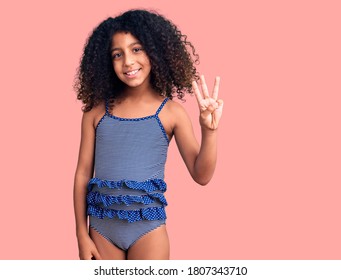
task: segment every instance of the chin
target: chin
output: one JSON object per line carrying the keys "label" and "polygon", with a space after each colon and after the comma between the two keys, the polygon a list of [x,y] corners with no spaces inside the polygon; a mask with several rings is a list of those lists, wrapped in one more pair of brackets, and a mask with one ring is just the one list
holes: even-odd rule
{"label": "chin", "polygon": [[128,87],[133,88],[137,88],[143,85],[141,84],[143,83],[131,83],[127,82],[129,83],[125,83]]}

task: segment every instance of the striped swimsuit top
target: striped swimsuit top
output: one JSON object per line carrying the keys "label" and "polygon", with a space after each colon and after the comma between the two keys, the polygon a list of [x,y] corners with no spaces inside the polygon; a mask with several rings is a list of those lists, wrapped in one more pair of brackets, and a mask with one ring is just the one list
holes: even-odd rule
{"label": "striped swimsuit top", "polygon": [[106,103],[106,112],[99,122],[96,129],[94,172],[94,177],[89,181],[88,186],[87,202],[88,206],[87,210],[88,214],[100,218],[117,218],[133,222],[141,220],[161,220],[166,218],[164,207],[167,203],[163,195],[166,190],[166,184],[164,180],[164,173],[169,140],[158,115],[168,100],[167,97],[159,107],[154,115],[138,118],[121,118],[113,115],[109,112],[108,103]]}

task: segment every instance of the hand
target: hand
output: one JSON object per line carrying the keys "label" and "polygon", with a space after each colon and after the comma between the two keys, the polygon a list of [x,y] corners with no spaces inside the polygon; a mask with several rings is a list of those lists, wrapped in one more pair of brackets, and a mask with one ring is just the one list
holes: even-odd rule
{"label": "hand", "polygon": [[200,77],[200,82],[202,94],[199,89],[197,82],[193,80],[192,84],[197,101],[199,106],[200,112],[200,124],[202,128],[207,128],[213,130],[217,129],[222,114],[223,104],[223,100],[218,99],[218,93],[219,89],[220,77],[216,77],[212,95],[210,98],[206,83],[203,74]]}
{"label": "hand", "polygon": [[78,241],[79,253],[79,258],[82,260],[93,260],[91,259],[100,260],[101,258],[101,257],[94,243],[89,236],[87,236]]}

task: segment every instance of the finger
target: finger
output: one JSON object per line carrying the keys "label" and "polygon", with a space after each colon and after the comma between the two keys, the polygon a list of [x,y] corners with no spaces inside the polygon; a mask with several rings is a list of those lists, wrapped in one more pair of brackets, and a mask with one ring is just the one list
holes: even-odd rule
{"label": "finger", "polygon": [[224,105],[224,101],[220,99],[218,101],[217,99],[218,105],[217,111],[222,112],[223,110]]}
{"label": "finger", "polygon": [[205,119],[206,118],[210,115],[212,115],[212,114],[215,110],[212,106],[208,106],[206,110],[201,112],[201,116]]}
{"label": "finger", "polygon": [[96,250],[97,251],[93,251],[93,255],[96,261],[97,260],[101,260],[102,259],[98,251]]}
{"label": "finger", "polygon": [[201,75],[201,86],[204,97],[205,98],[209,98],[209,93],[205,80],[204,75]]}
{"label": "finger", "polygon": [[221,111],[223,107],[224,103],[223,100],[220,99],[218,100],[217,101],[218,108],[217,106],[216,110]]}
{"label": "finger", "polygon": [[193,90],[194,88],[194,93],[198,102],[199,105],[200,103],[203,99],[200,92],[198,85],[196,81],[193,81],[192,84]]}
{"label": "finger", "polygon": [[215,79],[215,82],[213,90],[212,98],[215,100],[217,100],[218,96],[220,82],[220,78],[218,75]]}

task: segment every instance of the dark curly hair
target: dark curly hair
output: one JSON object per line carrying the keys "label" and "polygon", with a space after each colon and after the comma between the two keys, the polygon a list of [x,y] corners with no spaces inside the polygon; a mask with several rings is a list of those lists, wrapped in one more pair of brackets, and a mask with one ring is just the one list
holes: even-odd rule
{"label": "dark curly hair", "polygon": [[171,100],[175,94],[179,99],[183,99],[185,93],[192,93],[192,81],[200,79],[198,73],[194,65],[199,63],[199,57],[196,53],[194,47],[173,23],[154,11],[140,10],[130,10],[114,18],[109,17],[98,25],[93,31],[86,41],[80,63],[75,79],[74,88],[77,93],[77,99],[81,100],[85,104],[81,109],[85,112],[90,110],[100,102],[106,99],[113,103],[120,94],[126,85],[119,80],[114,71],[110,49],[113,35],[118,32],[129,32],[140,41],[151,63],[151,73],[150,80],[152,88],[161,95],[168,96]]}

